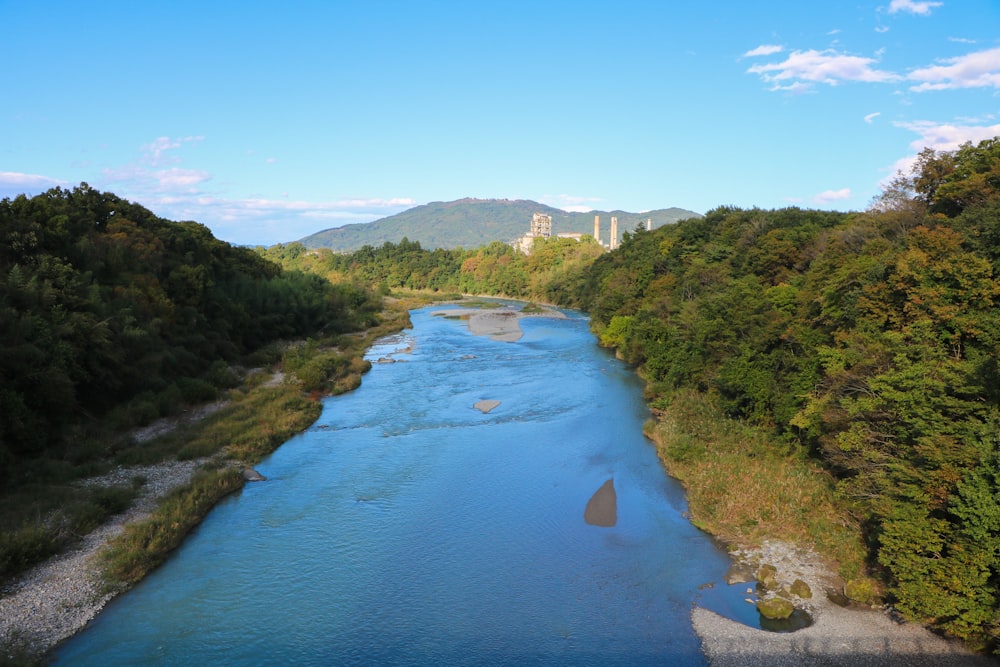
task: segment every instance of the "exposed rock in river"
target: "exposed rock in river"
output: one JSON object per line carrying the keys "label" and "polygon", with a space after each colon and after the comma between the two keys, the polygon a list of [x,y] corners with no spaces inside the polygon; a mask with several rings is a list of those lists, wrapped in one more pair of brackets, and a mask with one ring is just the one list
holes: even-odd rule
{"label": "exposed rock in river", "polygon": [[485,400],[481,400],[475,403],[473,407],[479,410],[485,414],[488,413],[501,404],[500,400],[487,399]]}
{"label": "exposed rock in river", "polygon": [[266,481],[266,477],[261,474],[253,468],[244,468],[242,472],[244,479],[249,482],[253,482]]}
{"label": "exposed rock in river", "polygon": [[584,518],[587,524],[603,527],[614,527],[617,522],[617,497],[612,477],[606,481],[593,495],[587,503],[584,514]]}

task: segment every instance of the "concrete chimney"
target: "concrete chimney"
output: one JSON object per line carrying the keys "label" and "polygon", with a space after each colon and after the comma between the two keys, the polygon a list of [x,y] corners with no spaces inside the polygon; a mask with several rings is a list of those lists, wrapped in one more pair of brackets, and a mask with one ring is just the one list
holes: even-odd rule
{"label": "concrete chimney", "polygon": [[593,235],[595,240],[600,244],[600,216],[595,214],[594,223],[594,231]]}
{"label": "concrete chimney", "polygon": [[618,247],[618,224],[617,217],[613,216],[611,217],[610,240],[609,247],[612,251]]}

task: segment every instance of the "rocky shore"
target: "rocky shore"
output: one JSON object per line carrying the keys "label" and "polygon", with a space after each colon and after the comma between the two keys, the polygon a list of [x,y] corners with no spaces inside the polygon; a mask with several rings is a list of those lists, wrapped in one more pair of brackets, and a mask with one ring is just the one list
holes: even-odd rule
{"label": "rocky shore", "polygon": [[843,607],[830,600],[826,591],[838,589],[837,579],[814,552],[778,542],[765,542],[761,548],[733,552],[734,559],[754,572],[763,563],[776,567],[778,582],[786,587],[797,578],[808,584],[813,594],[809,599],[796,599],[796,604],[812,615],[813,625],[790,633],[777,633],[749,627],[696,606],[692,612],[693,625],[702,642],[703,651],[712,667],[799,667],[812,665],[855,667],[996,667],[997,662],[989,657],[973,654],[960,643],[937,636],[918,624],[899,622],[883,610]]}
{"label": "rocky shore", "polygon": [[125,525],[149,516],[160,498],[190,480],[203,461],[168,462],[150,466],[121,467],[102,477],[85,480],[85,484],[120,485],[127,484],[138,475],[146,479],[140,496],[131,508],[89,534],[73,550],[56,556],[26,573],[0,591],[0,650],[8,656],[15,651],[36,655],[43,654],[80,630],[101,611],[114,594],[104,591],[98,555],[105,545],[124,530]]}

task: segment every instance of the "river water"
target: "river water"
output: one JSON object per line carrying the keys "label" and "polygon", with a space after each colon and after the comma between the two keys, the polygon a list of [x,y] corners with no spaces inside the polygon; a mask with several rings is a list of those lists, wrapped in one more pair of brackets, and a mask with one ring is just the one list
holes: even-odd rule
{"label": "river water", "polygon": [[[441,306],[412,311],[413,328],[373,347],[368,358],[392,357],[396,363],[376,363],[355,392],[326,399],[320,420],[257,466],[269,481],[252,484],[220,504],[165,565],[111,604],[89,627],[58,650],[54,662],[69,665],[526,665],[705,664],[689,615],[695,602],[747,623],[757,623],[756,611],[721,580],[730,563],[724,552],[686,520],[683,491],[665,472],[640,428],[648,416],[634,372],[596,344],[584,316],[567,310],[567,318],[522,318],[523,338],[511,343],[472,334],[464,320],[433,315]],[[614,486],[613,526],[585,522],[584,511],[597,490]],[[501,402],[486,414],[472,406],[483,399]]]}

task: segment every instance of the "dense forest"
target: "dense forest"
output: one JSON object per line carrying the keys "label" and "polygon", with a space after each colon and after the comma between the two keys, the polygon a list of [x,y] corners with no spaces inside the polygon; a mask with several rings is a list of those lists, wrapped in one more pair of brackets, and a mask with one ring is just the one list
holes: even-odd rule
{"label": "dense forest", "polygon": [[571,306],[580,306],[574,299],[587,268],[606,251],[588,235],[581,241],[563,238],[536,239],[532,252],[527,256],[500,240],[473,250],[451,249],[424,250],[419,242],[404,238],[398,243],[386,242],[378,247],[366,246],[350,254],[337,254],[328,249],[309,250],[299,243],[278,245],[260,250],[264,257],[290,268],[320,275],[335,283],[354,281],[375,288],[384,294],[393,289],[424,290],[441,293],[493,295],[519,299],[543,301]]}
{"label": "dense forest", "polygon": [[56,188],[38,196],[0,200],[0,480],[9,485],[30,472],[32,460],[82,460],[107,451],[93,434],[94,427],[110,420],[121,426],[140,424],[176,410],[182,403],[208,400],[231,380],[228,366],[270,341],[367,327],[379,305],[369,292],[344,285],[334,285],[317,276],[288,270],[250,250],[216,240],[207,228],[195,222],[173,222],[158,218],[145,208],[83,184],[71,190]]}
{"label": "dense forest", "polygon": [[649,232],[637,227],[616,252],[604,253],[597,244],[560,240],[542,242],[526,257],[499,243],[472,251],[425,250],[409,240],[340,256],[293,245],[271,248],[266,257],[337,280],[350,276],[374,286],[503,295],[581,308],[590,313],[595,334],[642,373],[653,408],[666,411],[680,392],[698,392],[726,418],[766,433],[776,445],[820,463],[836,483],[836,500],[864,536],[871,574],[883,582],[886,597],[903,615],[975,642],[995,645],[1000,627],[1000,287],[1000,138],[948,152],[923,151],[910,174],[900,174],[866,212],[844,213],[797,209],[765,210],[726,207]]}
{"label": "dense forest", "polygon": [[924,151],[911,175],[898,178],[868,212],[851,215],[794,210],[768,211],[721,208],[668,229],[635,234],[621,251],[599,258],[588,275],[583,297],[603,344],[616,346],[627,360],[640,367],[656,403],[668,406],[673,393],[685,387],[716,395],[729,416],[772,431],[775,437],[816,457],[836,476],[838,496],[863,526],[874,570],[887,582],[889,599],[905,616],[933,624],[959,637],[995,641],[1000,627],[1000,321],[997,303],[1000,291],[1000,139],[948,152]]}
{"label": "dense forest", "polygon": [[83,458],[101,454],[87,426],[110,417],[128,424],[145,422],[187,401],[204,400],[225,383],[226,369],[243,355],[272,340],[348,330],[373,323],[378,304],[373,295],[399,289],[505,296],[584,309],[601,344],[613,348],[647,380],[647,396],[657,414],[666,414],[679,396],[695,394],[719,409],[718,418],[756,431],[778,448],[821,468],[832,483],[840,509],[867,545],[869,573],[883,584],[885,599],[907,617],[985,646],[1000,638],[1000,204],[1000,142],[999,138],[949,151],[924,150],[910,174],[900,174],[866,212],[720,208],[676,224],[627,232],[620,248],[608,253],[591,238],[539,240],[527,256],[500,242],[472,250],[425,249],[408,239],[343,254],[291,244],[253,250],[223,244],[198,223],[163,221],[141,207],[86,186],[0,201],[0,479],[31,468],[22,462],[45,457]]}

